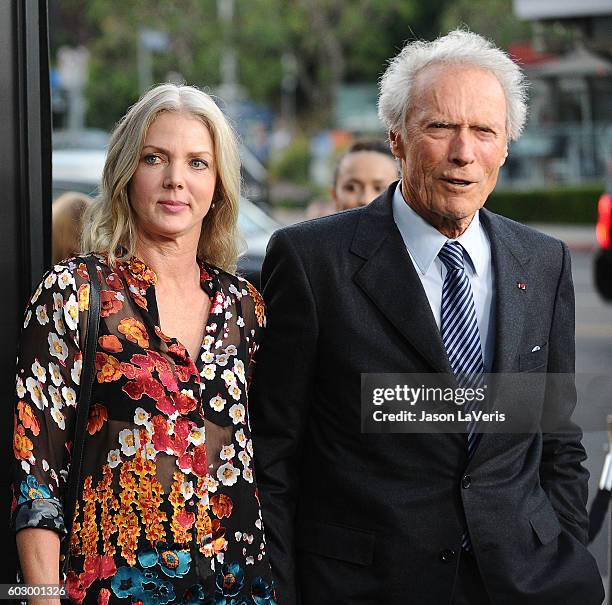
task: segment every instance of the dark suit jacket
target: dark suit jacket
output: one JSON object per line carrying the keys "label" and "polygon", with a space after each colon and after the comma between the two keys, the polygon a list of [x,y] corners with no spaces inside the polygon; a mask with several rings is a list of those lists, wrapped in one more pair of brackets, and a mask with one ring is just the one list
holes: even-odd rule
{"label": "dark suit jacket", "polygon": [[[394,186],[365,208],[288,227],[277,232],[270,243],[262,274],[263,292],[267,305],[268,329],[256,359],[255,379],[250,396],[250,412],[255,438],[255,462],[270,557],[276,577],[279,605],[337,605],[414,603],[437,605],[449,603],[462,535],[467,523],[480,572],[493,604],[600,604],[604,593],[594,560],[587,550],[587,472],[581,465],[585,458],[580,431],[570,420],[576,401],[574,382],[574,299],[568,250],[563,243],[483,209],[480,217],[491,241],[496,293],[496,330],[494,372],[515,373],[532,370],[571,374],[533,395],[533,411],[555,415],[558,430],[553,433],[483,435],[472,460],[468,460],[464,434],[362,434],[360,427],[360,373],[452,373],[429,303],[391,214]],[[461,487],[465,474],[470,476],[469,487]]]}

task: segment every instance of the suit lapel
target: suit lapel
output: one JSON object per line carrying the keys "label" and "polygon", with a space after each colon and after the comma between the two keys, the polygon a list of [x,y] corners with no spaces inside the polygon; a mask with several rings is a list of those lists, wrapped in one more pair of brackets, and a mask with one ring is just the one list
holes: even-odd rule
{"label": "suit lapel", "polygon": [[496,373],[510,372],[514,367],[514,361],[523,329],[525,309],[525,292],[520,286],[526,282],[529,257],[522,245],[513,237],[499,217],[485,210],[481,210],[480,217],[489,237],[491,245],[495,295],[495,344],[492,371]]}
{"label": "suit lapel", "polygon": [[425,292],[393,218],[391,200],[396,186],[392,185],[384,194],[363,210],[355,234],[351,247],[351,252],[364,259],[364,263],[354,276],[355,283],[363,290],[373,303],[406,339],[437,372],[452,373],[446,353]]}

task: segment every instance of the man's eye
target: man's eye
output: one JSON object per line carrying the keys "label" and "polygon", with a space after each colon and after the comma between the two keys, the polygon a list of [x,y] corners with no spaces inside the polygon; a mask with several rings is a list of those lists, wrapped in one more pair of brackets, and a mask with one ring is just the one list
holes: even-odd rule
{"label": "man's eye", "polygon": [[430,126],[435,129],[442,129],[449,128],[449,124],[445,123],[437,122],[436,123],[432,123]]}

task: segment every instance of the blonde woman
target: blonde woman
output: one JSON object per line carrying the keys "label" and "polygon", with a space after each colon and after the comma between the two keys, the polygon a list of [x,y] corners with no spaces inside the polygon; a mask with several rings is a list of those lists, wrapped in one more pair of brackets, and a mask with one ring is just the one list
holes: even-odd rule
{"label": "blonde woman", "polygon": [[62,501],[70,466],[70,451],[82,361],[82,339],[87,320],[89,280],[82,258],[71,258],[49,272],[33,296],[26,312],[18,367],[15,427],[14,519],[23,580],[30,585],[58,583],[60,539],[71,539],[71,556],[66,588],[73,603],[248,603],[275,603],[253,470],[253,452],[248,417],[247,397],[251,368],[265,322],[263,305],[257,290],[233,274],[238,249],[236,224],[239,199],[239,161],[235,135],[211,97],[193,87],[164,84],[151,89],[131,108],[113,132],[104,169],[101,193],[84,216],[83,251],[95,256],[102,285],[102,309],[91,410],[87,430],[81,488],[71,537],[66,537]]}

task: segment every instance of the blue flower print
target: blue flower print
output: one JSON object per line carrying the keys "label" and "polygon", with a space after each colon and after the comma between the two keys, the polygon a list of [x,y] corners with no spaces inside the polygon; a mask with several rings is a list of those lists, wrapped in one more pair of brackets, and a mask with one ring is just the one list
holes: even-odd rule
{"label": "blue flower print", "polygon": [[229,597],[237,596],[244,584],[244,572],[238,563],[234,562],[229,564],[224,564],[221,571],[216,575],[216,585],[218,590],[224,597],[231,596]]}
{"label": "blue flower print", "polygon": [[166,581],[152,578],[145,580],[144,585],[147,586],[152,583],[154,587],[145,589],[141,592],[134,595],[134,600],[141,601],[143,605],[164,605],[175,599],[174,587],[170,581]]}
{"label": "blue flower print", "polygon": [[155,548],[142,551],[138,554],[138,561],[143,568],[150,568],[158,564],[166,576],[173,577],[182,577],[187,574],[190,568],[191,556],[189,551],[184,550],[172,549],[165,543],[159,542]]}
{"label": "blue flower print", "polygon": [[203,586],[199,584],[197,584],[188,588],[185,592],[181,601],[181,605],[200,605],[204,603],[205,599],[205,594]]}
{"label": "blue flower print", "polygon": [[28,475],[25,481],[22,482],[20,486],[21,495],[18,501],[19,504],[23,503],[29,500],[32,500],[51,497],[51,493],[48,487],[39,484],[36,478],[32,475]]}
{"label": "blue flower print", "polygon": [[274,599],[274,592],[273,585],[269,585],[262,577],[258,576],[252,580],[252,596],[256,605],[276,605],[276,601]]}
{"label": "blue flower print", "polygon": [[116,575],[112,578],[111,587],[116,596],[123,598],[142,593],[143,589],[143,584],[144,578],[142,573],[137,569],[124,566],[118,569]]}

